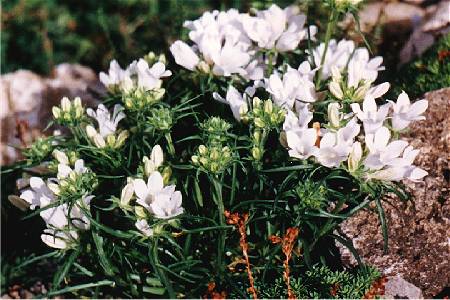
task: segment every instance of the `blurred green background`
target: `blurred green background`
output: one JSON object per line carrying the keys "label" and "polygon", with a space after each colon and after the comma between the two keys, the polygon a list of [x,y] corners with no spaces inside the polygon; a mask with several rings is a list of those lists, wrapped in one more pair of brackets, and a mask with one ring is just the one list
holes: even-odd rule
{"label": "blurred green background", "polygon": [[246,12],[250,7],[262,8],[274,3],[284,6],[295,1],[209,0],[119,0],[103,1],[81,0],[3,0],[2,23],[2,49],[1,66],[2,74],[24,68],[43,74],[49,74],[55,64],[66,62],[74,62],[86,65],[97,71],[107,68],[110,60],[116,58],[123,65],[151,51],[166,52],[171,42],[183,34],[182,25],[184,20],[196,19],[205,10],[236,8]]}

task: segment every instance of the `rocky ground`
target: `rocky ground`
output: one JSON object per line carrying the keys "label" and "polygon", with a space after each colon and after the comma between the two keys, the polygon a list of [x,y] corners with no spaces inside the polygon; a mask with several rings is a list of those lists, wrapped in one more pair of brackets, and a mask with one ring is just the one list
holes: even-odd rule
{"label": "rocky ground", "polygon": [[52,77],[42,77],[30,71],[22,70],[0,76],[0,116],[1,132],[0,155],[0,165],[6,165],[15,161],[20,157],[20,153],[16,148],[25,146],[42,134],[42,130],[46,127],[51,118],[51,108],[59,103],[63,95],[72,98],[79,95],[88,106],[93,106],[97,103],[98,95],[104,92],[103,86],[98,82],[97,75],[89,68],[81,65],[64,63],[56,66]]}
{"label": "rocky ground", "polygon": [[[375,266],[397,283],[396,289],[391,296],[399,296],[409,298],[434,297],[450,286],[450,195],[449,191],[450,159],[450,88],[427,93],[425,97],[429,100],[429,107],[426,113],[426,120],[413,123],[410,131],[402,136],[421,151],[415,162],[419,166],[430,173],[424,181],[416,183],[408,181],[404,183],[411,194],[411,201],[403,202],[397,197],[392,195],[386,198],[383,205],[388,223],[389,233],[389,247],[387,255],[383,255],[383,241],[380,224],[377,213],[369,209],[358,213],[342,225],[343,232],[352,239],[357,250],[365,262]],[[349,264],[354,264],[353,259],[348,251],[342,250],[344,259]],[[397,276],[401,277],[416,286],[421,290],[414,290],[414,287],[400,282]]]}

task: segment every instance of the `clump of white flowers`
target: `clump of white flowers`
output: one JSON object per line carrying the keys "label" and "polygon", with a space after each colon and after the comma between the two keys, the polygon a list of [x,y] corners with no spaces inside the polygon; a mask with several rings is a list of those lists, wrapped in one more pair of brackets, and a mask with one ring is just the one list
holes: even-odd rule
{"label": "clump of white flowers", "polygon": [[[106,295],[120,286],[120,297],[144,298],[150,296],[196,298],[213,292],[197,282],[214,282],[243,298],[249,290],[239,274],[223,276],[244,254],[251,285],[251,267],[263,261],[257,270],[268,269],[282,277],[277,252],[266,240],[290,240],[289,233],[301,231],[303,240],[298,244],[297,235],[289,242],[314,260],[312,252],[336,238],[339,223],[372,201],[377,201],[377,209],[384,209],[378,202],[387,191],[402,191],[396,182],[405,179],[419,181],[428,173],[413,164],[419,152],[400,137],[412,122],[422,120],[428,105],[426,99],[411,103],[407,93],[401,93],[396,101],[385,99],[391,84],[379,81],[379,72],[384,70],[382,57],[370,57],[368,50],[352,41],[332,39],[332,32],[340,16],[355,11],[358,0],[335,1],[325,0],[330,16],[324,41],[317,41],[317,27],[295,6],[283,8],[273,5],[264,10],[241,13],[236,10],[206,12],[198,19],[183,23],[188,30],[189,42],[177,40],[170,47],[173,60],[151,52],[122,69],[116,60],[111,61],[108,73],[98,75],[108,91],[107,99],[95,108],[85,108],[80,98],[62,98],[60,107],[53,107],[54,125],[66,127],[60,135],[41,139],[24,152],[23,172],[33,174],[19,180],[20,197],[10,197],[11,201],[21,208],[37,209],[45,224],[41,240],[52,248],[62,249],[61,256],[72,255],[54,282],[62,282],[63,277],[82,286],[78,276],[109,279],[86,285],[99,287],[112,282]],[[171,66],[171,70],[184,69],[173,76],[167,65],[172,60],[181,67]],[[231,288],[228,281],[237,277],[240,282]],[[304,274],[304,270],[295,265],[295,274]],[[251,236],[251,245],[246,242],[246,235]],[[241,234],[239,245],[234,235]],[[323,218],[333,218],[331,222],[323,222]],[[274,284],[266,280],[261,286]]]}
{"label": "clump of white flowers", "polygon": [[[256,16],[240,13],[234,9],[224,12],[215,11],[211,12],[206,12],[197,20],[184,22],[184,26],[190,30],[189,37],[194,45],[190,46],[184,42],[179,40],[173,43],[170,50],[175,59],[176,63],[191,71],[196,70],[221,76],[230,76],[237,73],[247,79],[255,80],[262,79],[267,66],[264,61],[267,55],[261,54],[275,50],[280,53],[295,50],[300,42],[308,38],[308,30],[305,26],[306,16],[300,13],[296,7],[289,7],[282,9],[273,4],[268,10],[257,12]],[[309,28],[311,39],[316,34],[317,29],[314,25]]]}

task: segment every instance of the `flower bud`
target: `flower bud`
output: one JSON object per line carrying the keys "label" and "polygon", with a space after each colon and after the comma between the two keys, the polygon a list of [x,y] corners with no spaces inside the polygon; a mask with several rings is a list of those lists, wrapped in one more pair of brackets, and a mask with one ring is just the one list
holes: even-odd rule
{"label": "flower bud", "polygon": [[212,162],[210,166],[210,171],[214,173],[219,171],[219,167],[218,163],[214,162]]}
{"label": "flower bud", "polygon": [[340,111],[339,113],[340,106],[338,103],[334,102],[328,105],[328,118],[330,125],[334,128],[339,128],[340,126]]}
{"label": "flower bud", "polygon": [[245,103],[241,105],[239,109],[239,113],[241,118],[245,116],[246,114],[247,116],[248,111],[248,107],[247,103]]}
{"label": "flower bud", "polygon": [[116,142],[116,138],[114,134],[111,134],[106,137],[106,142],[109,147],[114,148]]}
{"label": "flower bud", "polygon": [[136,216],[140,218],[144,218],[143,219],[147,217],[147,213],[144,207],[140,206],[135,206],[134,209]]}
{"label": "flower bud", "polygon": [[152,150],[150,158],[151,160],[154,164],[156,168],[157,168],[162,165],[164,160],[164,156],[163,151],[160,145],[155,145]]}
{"label": "flower bud", "polygon": [[364,84],[357,88],[353,96],[354,96],[354,100],[358,101],[364,99],[366,93],[370,87],[370,84],[364,83]]}
{"label": "flower bud", "polygon": [[97,132],[93,126],[89,125],[87,125],[85,130],[86,130],[87,137],[88,136],[91,140],[97,133]]}
{"label": "flower bud", "polygon": [[264,112],[268,114],[271,114],[273,110],[273,105],[271,100],[268,100],[264,101]]}
{"label": "flower bud", "polygon": [[56,119],[60,118],[61,114],[61,109],[58,107],[54,106],[52,109],[52,112],[55,119]]}
{"label": "flower bud", "polygon": [[125,102],[125,106],[128,108],[132,108],[133,106],[133,102],[131,98],[126,98]]}
{"label": "flower bud", "polygon": [[339,68],[334,65],[334,66],[331,67],[332,79],[333,81],[337,82],[341,81],[342,78],[341,73],[339,69]]}
{"label": "flower bud", "polygon": [[166,166],[163,170],[162,174],[163,178],[163,182],[165,186],[166,185],[169,183],[172,173],[172,169],[168,166]]}
{"label": "flower bud", "polygon": [[92,138],[95,145],[99,148],[104,148],[106,145],[106,143],[102,136],[100,134],[96,133],[93,137],[94,138]]}
{"label": "flower bud", "polygon": [[207,153],[207,149],[205,145],[200,145],[198,149],[199,153],[202,155],[208,154]]}
{"label": "flower bud", "polygon": [[75,97],[74,101],[73,102],[74,106],[77,108],[82,108],[82,104],[81,99],[80,97]]}
{"label": "flower bud", "polygon": [[253,108],[258,108],[260,106],[262,102],[258,97],[254,97],[252,102],[253,106]]}
{"label": "flower bud", "polygon": [[53,156],[59,163],[67,165],[69,164],[69,160],[66,154],[63,152],[57,149],[55,149],[52,153]]}
{"label": "flower bud", "polygon": [[59,185],[55,183],[49,182],[47,185],[50,190],[56,195],[59,195],[60,194],[60,190]]}
{"label": "flower bud", "polygon": [[134,191],[133,184],[131,183],[129,183],[122,189],[121,193],[120,204],[123,207],[127,207],[133,195]]}
{"label": "flower bud", "polygon": [[125,142],[129,135],[129,132],[126,130],[124,130],[120,132],[118,136],[114,147],[117,148],[118,148],[122,147],[125,143]]}
{"label": "flower bud", "polygon": [[255,132],[253,134],[253,138],[256,143],[259,143],[261,140],[261,134],[260,130],[255,130]]}
{"label": "flower bud", "polygon": [[348,158],[348,168],[350,172],[353,172],[357,170],[359,166],[359,163],[362,157],[362,150],[360,142],[355,142],[352,146],[351,151]]}
{"label": "flower bud", "polygon": [[204,61],[200,61],[197,66],[197,69],[202,72],[205,73],[209,73],[210,71],[210,66]]}
{"label": "flower bud", "polygon": [[261,154],[261,150],[259,148],[255,147],[253,149],[252,147],[251,154],[252,152],[252,157],[256,160],[260,160],[262,156]]}
{"label": "flower bud", "polygon": [[194,165],[198,165],[199,163],[199,157],[197,155],[193,155],[191,158],[192,162]]}
{"label": "flower bud", "polygon": [[163,88],[159,88],[155,90],[153,94],[153,99],[151,100],[155,101],[158,101],[163,98],[163,97],[165,93],[165,89]]}
{"label": "flower bud", "polygon": [[218,150],[214,148],[210,153],[210,159],[215,161],[216,159],[217,161],[220,155]]}
{"label": "flower bud", "polygon": [[69,112],[71,108],[71,104],[70,100],[66,97],[63,97],[61,100],[61,105],[62,111],[67,112]]}
{"label": "flower bud", "polygon": [[160,54],[158,57],[158,61],[164,64],[168,63],[167,62],[167,59],[165,55],[164,54]]}
{"label": "flower bud", "polygon": [[199,159],[200,163],[204,166],[207,166],[209,163],[208,159],[204,157],[200,157]]}
{"label": "flower bud", "polygon": [[260,118],[255,118],[254,123],[256,127],[263,128],[265,127],[265,122]]}
{"label": "flower bud", "polygon": [[332,94],[333,95],[338,99],[342,100],[344,96],[343,93],[343,92],[338,82],[331,81],[329,85],[329,89]]}

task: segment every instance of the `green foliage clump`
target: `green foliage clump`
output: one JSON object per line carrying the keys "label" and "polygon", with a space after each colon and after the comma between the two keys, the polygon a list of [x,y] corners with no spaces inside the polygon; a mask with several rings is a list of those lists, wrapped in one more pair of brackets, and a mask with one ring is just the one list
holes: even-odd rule
{"label": "green foliage clump", "polygon": [[[379,279],[381,275],[377,269],[367,266],[362,266],[353,270],[332,271],[329,267],[321,265],[314,265],[311,270],[299,275],[290,277],[290,285],[297,299],[361,299],[369,290],[375,281]],[[273,283],[269,284],[256,285],[259,297],[263,299],[286,299],[288,295],[286,284],[282,278],[277,278]],[[232,294],[229,298],[235,298],[239,296]],[[248,294],[249,299],[252,296]]]}
{"label": "green foliage clump", "polygon": [[450,33],[441,38],[438,42],[425,52],[421,57],[405,66],[400,69],[399,74],[402,76],[398,76],[394,86],[393,93],[397,94],[403,90],[409,94],[411,98],[416,98],[422,96],[424,93],[446,87],[450,87]]}

